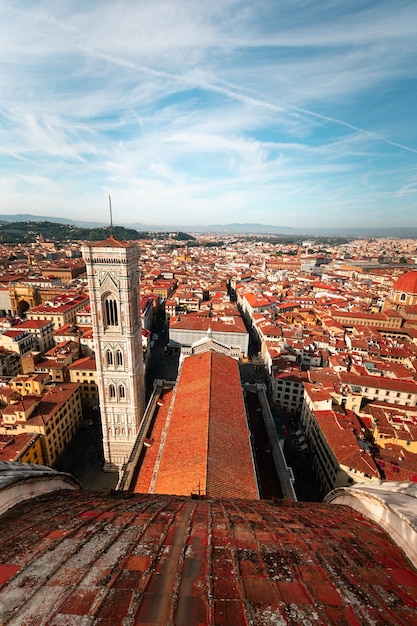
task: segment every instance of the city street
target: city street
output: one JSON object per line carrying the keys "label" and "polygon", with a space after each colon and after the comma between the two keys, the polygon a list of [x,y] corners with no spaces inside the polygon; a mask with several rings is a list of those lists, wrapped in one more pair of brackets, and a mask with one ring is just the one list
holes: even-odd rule
{"label": "city street", "polygon": [[84,489],[89,490],[108,491],[116,487],[118,480],[118,474],[113,472],[103,472],[102,469],[104,460],[103,455],[102,435],[99,415],[98,411],[84,411],[84,419],[87,423],[91,419],[93,422],[92,426],[81,427],[55,464],[56,469],[70,473],[78,479]]}
{"label": "city street", "polygon": [[299,429],[298,416],[274,407],[271,409],[279,434],[285,438],[284,447],[284,453],[288,466],[292,468],[295,479],[294,487],[296,492],[297,498],[301,501],[320,501],[322,499],[318,485],[312,470],[312,455],[308,447],[304,450],[300,450],[295,433]]}
{"label": "city street", "polygon": [[175,381],[178,373],[179,357],[179,353],[173,351],[167,354],[164,347],[168,344],[168,333],[164,318],[160,318],[155,321],[152,333],[152,345],[146,366],[145,374],[146,378],[146,386],[147,400],[149,400],[153,390],[153,384],[155,379],[162,379],[170,381]]}

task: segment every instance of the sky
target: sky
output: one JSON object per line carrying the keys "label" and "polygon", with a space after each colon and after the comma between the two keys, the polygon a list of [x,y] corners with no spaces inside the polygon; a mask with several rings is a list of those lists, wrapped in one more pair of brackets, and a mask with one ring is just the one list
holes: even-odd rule
{"label": "sky", "polygon": [[108,223],[110,193],[115,224],[196,225],[256,223],[286,227],[372,227],[417,226],[417,4],[416,0],[113,0],[13,0],[0,0],[0,214],[26,213]]}

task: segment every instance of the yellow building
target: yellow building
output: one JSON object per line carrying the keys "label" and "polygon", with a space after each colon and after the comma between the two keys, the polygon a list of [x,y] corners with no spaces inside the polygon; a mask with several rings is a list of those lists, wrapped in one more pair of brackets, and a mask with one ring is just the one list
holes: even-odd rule
{"label": "yellow building", "polygon": [[376,444],[382,448],[388,448],[392,445],[398,445],[412,453],[417,454],[417,442],[413,439],[409,430],[405,424],[401,426],[393,427],[391,435],[389,435],[382,429],[380,430],[377,425],[374,430],[374,440]]}
{"label": "yellow building", "polygon": [[372,417],[372,432],[375,444],[382,448],[386,448],[390,449],[390,446],[400,446],[409,452],[417,454],[417,425],[415,422],[417,418],[417,410],[415,407],[406,409],[400,406],[385,406],[381,403],[373,403],[367,405],[366,410]]}
{"label": "yellow building", "polygon": [[63,284],[66,284],[86,271],[84,259],[80,258],[78,259],[68,260],[62,261],[64,260],[57,261],[49,265],[41,270],[41,275],[45,277],[55,276],[60,279]]}
{"label": "yellow building", "polygon": [[71,382],[80,384],[81,401],[83,406],[90,408],[99,405],[98,381],[96,367],[96,362],[94,358],[85,357],[76,361],[68,367]]}
{"label": "yellow building", "polygon": [[41,373],[43,374],[20,375],[18,376],[10,382],[10,387],[22,396],[31,395],[41,396],[45,390],[45,386],[50,380],[50,375]]}
{"label": "yellow building", "polygon": [[15,462],[32,463],[41,465],[45,465],[42,447],[42,438],[40,434],[26,433],[18,434],[6,434],[0,435],[0,462]]}
{"label": "yellow building", "polygon": [[332,318],[341,324],[345,327],[352,328],[358,326],[369,326],[381,329],[400,329],[403,323],[403,318],[394,311],[387,311],[384,313],[373,313],[340,311],[331,313]]}
{"label": "yellow building", "polygon": [[29,320],[49,320],[53,321],[55,330],[67,324],[73,324],[76,320],[76,313],[84,309],[89,302],[88,296],[81,294],[73,297],[63,296],[55,298],[52,302],[42,304],[33,308],[27,312],[26,317]]}
{"label": "yellow building", "polygon": [[49,388],[42,396],[36,395],[25,395],[18,401],[5,407],[1,410],[0,425],[0,435],[17,435],[23,433],[33,433],[41,435],[41,442],[45,465],[52,466],[67,445],[71,440],[80,426],[82,419],[80,385],[73,383],[63,383]]}

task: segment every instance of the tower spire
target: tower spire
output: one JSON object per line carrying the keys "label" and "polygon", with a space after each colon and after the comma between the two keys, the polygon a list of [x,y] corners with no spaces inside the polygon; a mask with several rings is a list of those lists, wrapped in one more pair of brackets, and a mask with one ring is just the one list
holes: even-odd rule
{"label": "tower spire", "polygon": [[110,218],[110,234],[113,238],[114,234],[113,229],[112,210],[111,200],[111,196],[109,193],[109,200]]}

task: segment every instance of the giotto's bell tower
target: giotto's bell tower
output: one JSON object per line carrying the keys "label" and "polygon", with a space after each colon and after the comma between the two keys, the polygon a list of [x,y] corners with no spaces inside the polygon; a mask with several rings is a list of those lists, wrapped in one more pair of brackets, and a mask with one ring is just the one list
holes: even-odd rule
{"label": "giotto's bell tower", "polygon": [[135,440],[144,411],[145,399],[144,370],[140,308],[140,252],[138,244],[119,241],[112,234],[108,239],[98,242],[92,242],[82,247],[82,253],[86,263],[97,368],[105,463],[104,471],[118,471],[128,458]]}

